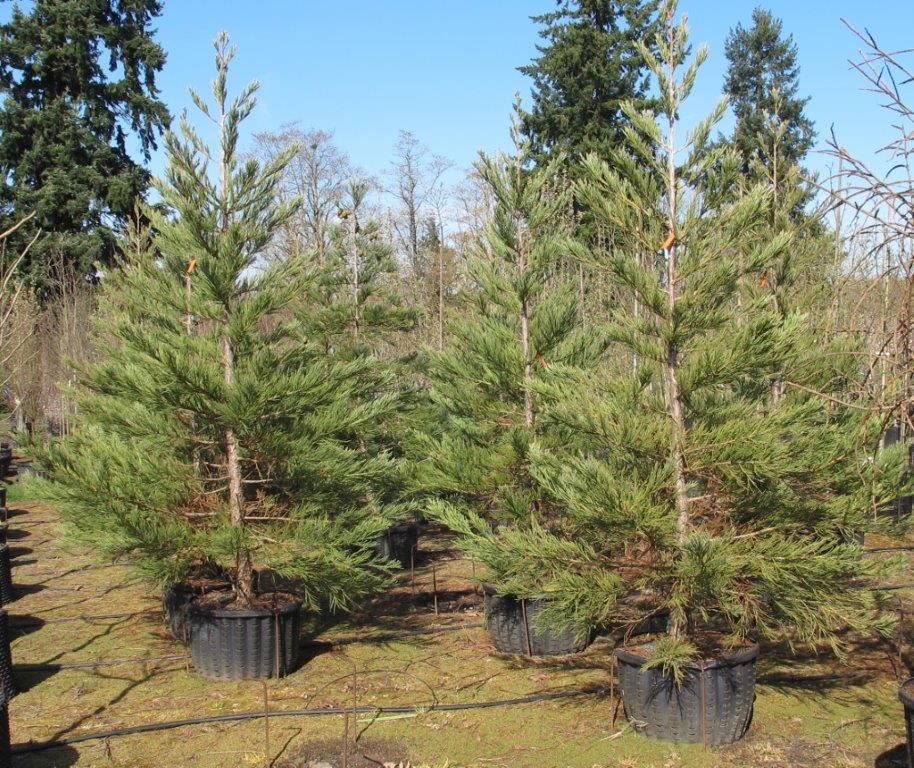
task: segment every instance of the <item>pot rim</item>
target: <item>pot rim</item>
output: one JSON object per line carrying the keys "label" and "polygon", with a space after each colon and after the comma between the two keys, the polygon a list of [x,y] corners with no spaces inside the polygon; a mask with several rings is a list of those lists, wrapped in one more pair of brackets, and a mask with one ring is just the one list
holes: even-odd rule
{"label": "pot rim", "polygon": [[483,583],[482,586],[485,595],[497,597],[501,599],[509,599],[517,601],[524,600],[528,602],[535,601],[547,601],[550,599],[546,594],[536,595],[531,597],[523,598],[513,595],[505,594],[498,591],[495,586],[489,583]]}
{"label": "pot rim", "polygon": [[[292,596],[294,601],[283,606],[277,610],[253,608],[236,610],[221,608],[205,608],[196,604],[196,600],[191,601],[187,608],[187,613],[202,617],[221,618],[238,618],[242,619],[253,618],[262,618],[276,615],[290,615],[301,611],[303,602],[300,598]],[[264,593],[268,594],[289,594],[287,593]]]}
{"label": "pot rim", "polygon": [[406,522],[398,523],[392,525],[387,529],[386,533],[397,532],[404,532],[409,531],[414,529],[418,529],[418,523],[414,521],[410,522]]}
{"label": "pot rim", "polygon": [[[737,665],[755,661],[759,655],[760,647],[756,642],[751,645],[723,654],[718,657],[697,662],[690,662],[689,668],[697,670],[708,670]],[[624,648],[618,648],[613,652],[619,661],[633,666],[642,667],[649,659]]]}
{"label": "pot rim", "polygon": [[163,593],[170,590],[189,593],[197,595],[200,594],[209,594],[216,592],[227,590],[231,588],[231,582],[227,580],[214,585],[209,589],[203,592],[196,586],[184,580],[173,582],[166,584],[163,588]]}

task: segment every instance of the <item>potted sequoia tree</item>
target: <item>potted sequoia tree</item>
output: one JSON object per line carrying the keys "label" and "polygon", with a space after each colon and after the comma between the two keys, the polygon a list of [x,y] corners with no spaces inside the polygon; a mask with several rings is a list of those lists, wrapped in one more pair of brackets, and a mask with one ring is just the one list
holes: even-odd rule
{"label": "potted sequoia tree", "polygon": [[757,290],[791,245],[790,236],[770,231],[771,192],[763,186],[735,195],[738,158],[708,139],[726,104],[686,133],[678,122],[706,49],[689,62],[686,24],[674,22],[675,5],[666,5],[657,56],[642,50],[658,82],[659,116],[629,110],[628,142],[608,162],[592,157],[586,161],[580,199],[611,238],[605,248],[580,251],[583,259],[612,279],[619,299],[610,321],[612,373],[580,378],[553,406],[548,417],[581,436],[575,453],[562,452],[544,444],[531,449],[531,475],[564,512],[561,532],[536,529],[500,553],[549,597],[551,609],[541,619],[586,632],[597,623],[617,622],[633,631],[649,617],[663,618],[667,631],[633,637],[616,651],[624,709],[636,728],[661,739],[722,744],[741,738],[752,716],[758,641],[773,638],[828,646],[840,654],[842,632],[889,629],[869,580],[889,565],[874,558],[860,558],[860,544],[842,534],[845,525],[898,496],[907,483],[903,450],[875,451],[880,431],[879,414],[853,388],[846,372],[827,374],[806,359],[815,332],[802,315],[776,307],[769,292]]}
{"label": "potted sequoia tree", "polygon": [[[406,334],[416,327],[421,313],[407,304],[398,288],[398,270],[393,251],[370,205],[372,186],[368,180],[354,175],[342,187],[338,222],[331,228],[328,246],[317,264],[317,277],[301,314],[305,333],[316,343],[323,345],[326,353],[348,361],[372,359],[374,364],[363,369],[362,376],[365,395],[372,399],[396,390],[398,407],[386,414],[381,430],[377,430],[373,444],[360,443],[359,450],[373,452],[384,451],[393,456],[403,456],[402,444],[415,400],[415,388],[408,383],[413,366],[401,353]],[[377,541],[377,552],[405,569],[414,565],[418,544],[418,527],[415,521],[415,505],[407,499],[402,475],[399,480],[377,488],[394,522]]]}
{"label": "potted sequoia tree", "polygon": [[216,132],[217,146],[211,150],[185,117],[180,135],[167,135],[167,172],[157,186],[163,205],[144,209],[150,223],[146,238],[140,231],[117,266],[103,274],[98,324],[99,361],[80,371],[79,424],[68,437],[44,447],[41,458],[49,473],[49,491],[60,501],[69,532],[107,557],[129,560],[141,574],[168,586],[203,574],[227,585],[194,598],[185,613],[192,657],[201,674],[222,679],[283,675],[295,667],[298,652],[301,608],[338,610],[352,606],[388,583],[391,564],[375,555],[376,540],[392,521],[384,490],[398,477],[397,465],[386,452],[361,449],[378,444],[378,426],[397,405],[396,391],[379,392],[368,372],[375,363],[370,356],[341,360],[310,337],[296,304],[317,279],[306,256],[269,262],[261,255],[296,206],[276,203],[287,152],[264,165],[238,155],[239,128],[254,107],[255,83],[229,101],[226,76],[234,51],[224,33],[217,41],[213,108],[192,91],[193,101]]}
{"label": "potted sequoia tree", "polygon": [[524,568],[502,556],[508,542],[526,538],[534,530],[560,530],[562,511],[529,472],[529,450],[534,441],[557,447],[570,437],[549,427],[544,417],[555,391],[572,371],[594,368],[602,350],[597,342],[581,333],[581,315],[576,289],[564,275],[571,265],[569,240],[561,224],[568,207],[568,192],[558,185],[558,164],[528,169],[526,149],[520,145],[516,156],[482,157],[476,169],[493,199],[493,218],[469,264],[470,290],[465,314],[451,324],[451,343],[441,351],[431,351],[427,374],[431,383],[424,430],[412,446],[421,490],[430,496],[428,515],[458,533],[458,546],[483,569],[487,621],[494,645],[500,651],[533,655],[559,654],[582,650],[587,640],[562,627],[544,628],[535,617],[546,608],[537,583]]}

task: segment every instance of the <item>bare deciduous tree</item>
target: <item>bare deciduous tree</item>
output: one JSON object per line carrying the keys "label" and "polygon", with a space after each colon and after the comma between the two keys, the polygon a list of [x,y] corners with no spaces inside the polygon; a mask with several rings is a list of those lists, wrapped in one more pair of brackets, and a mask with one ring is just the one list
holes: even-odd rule
{"label": "bare deciduous tree", "polygon": [[428,265],[424,264],[420,248],[420,226],[428,206],[433,205],[436,198],[440,196],[443,186],[442,177],[452,164],[445,158],[433,154],[410,131],[400,131],[394,150],[391,171],[392,182],[389,191],[397,201],[398,209],[392,218],[392,225],[403,253],[414,275],[424,274]]}
{"label": "bare deciduous tree", "polygon": [[[847,314],[869,341],[871,356],[868,378],[874,391],[885,394],[886,422],[898,418],[903,435],[914,435],[914,382],[911,377],[914,360],[914,101],[914,49],[891,51],[884,49],[867,30],[861,31],[845,20],[845,24],[862,45],[851,65],[866,80],[868,90],[880,97],[880,106],[890,114],[896,137],[878,150],[877,156],[886,160],[888,171],[882,172],[841,144],[833,131],[826,151],[837,163],[828,187],[819,186],[830,195],[835,211],[836,238],[843,236],[849,247],[843,252],[836,247],[836,258],[845,258],[844,274],[856,276],[853,308]],[[847,296],[839,291],[836,303]]]}
{"label": "bare deciduous tree", "polygon": [[316,129],[305,131],[293,124],[284,126],[276,133],[255,134],[256,154],[266,159],[272,159],[293,145],[299,149],[286,169],[282,191],[283,199],[301,198],[303,204],[298,214],[286,224],[281,242],[275,244],[280,256],[311,248],[315,250],[319,262],[323,263],[330,240],[330,230],[341,203],[346,181],[352,173],[348,156],[334,144],[332,132]]}

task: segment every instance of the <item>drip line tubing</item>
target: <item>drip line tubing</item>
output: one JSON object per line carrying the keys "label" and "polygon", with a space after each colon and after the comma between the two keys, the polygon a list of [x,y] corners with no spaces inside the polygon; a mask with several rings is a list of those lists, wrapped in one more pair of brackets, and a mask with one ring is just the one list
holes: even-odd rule
{"label": "drip line tubing", "polygon": [[207,724],[239,722],[266,718],[291,717],[314,717],[356,714],[369,715],[402,714],[416,714],[434,711],[443,712],[478,710],[501,708],[577,698],[595,695],[603,695],[608,691],[602,689],[580,690],[552,693],[541,693],[507,699],[492,700],[459,704],[420,704],[374,707],[364,706],[353,708],[338,707],[259,711],[200,717],[130,726],[49,741],[12,746],[11,754],[31,754],[95,740],[106,739]]}

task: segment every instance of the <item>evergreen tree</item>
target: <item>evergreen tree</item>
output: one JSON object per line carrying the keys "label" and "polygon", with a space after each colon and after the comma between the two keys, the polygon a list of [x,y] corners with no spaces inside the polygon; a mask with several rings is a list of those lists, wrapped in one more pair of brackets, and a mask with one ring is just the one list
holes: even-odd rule
{"label": "evergreen tree", "polygon": [[397,268],[392,247],[385,241],[380,223],[367,212],[368,182],[355,178],[344,184],[341,196],[340,221],[333,229],[323,266],[318,258],[319,279],[317,293],[307,302],[313,338],[320,339],[327,350],[345,358],[369,355],[379,356],[395,347],[400,336],[415,327],[419,316],[418,311],[405,305],[395,283]]}
{"label": "evergreen tree", "polygon": [[759,163],[769,173],[776,173],[779,164],[785,176],[791,166],[799,164],[812,146],[815,138],[813,123],[803,112],[809,99],[799,97],[799,67],[797,63],[797,47],[791,35],[783,36],[783,23],[768,11],[756,7],[752,15],[752,26],[747,29],[740,24],[731,30],[726,41],[725,51],[729,64],[724,87],[737,120],[732,141],[742,159],[744,172],[756,181],[761,178],[755,165]]}
{"label": "evergreen tree", "polygon": [[[401,349],[404,338],[417,324],[421,313],[405,304],[396,284],[397,268],[391,245],[385,240],[379,222],[372,217],[368,206],[369,182],[355,177],[342,185],[339,221],[332,229],[328,247],[313,250],[315,278],[297,313],[301,324],[302,344],[316,344],[328,355],[341,361],[365,363],[358,374],[360,397],[367,402],[393,397],[393,405],[378,417],[373,435],[359,434],[358,451],[366,456],[402,456],[402,445],[415,403],[415,387],[409,382],[414,372],[412,360],[404,359]],[[396,471],[375,489],[376,502],[384,504],[389,522],[399,522],[415,512],[406,498],[406,475]]]}
{"label": "evergreen tree", "polygon": [[537,46],[540,56],[519,70],[532,79],[533,109],[524,118],[524,133],[530,139],[535,157],[565,155],[571,168],[590,151],[605,157],[621,141],[627,120],[621,108],[622,102],[633,101],[643,106],[647,104],[647,71],[637,43],[643,39],[652,39],[659,0],[557,0],[558,10],[533,17],[533,21],[544,26],[538,33],[545,43]]}
{"label": "evergreen tree", "polygon": [[48,261],[57,256],[83,274],[91,273],[94,261],[110,261],[115,251],[114,228],[132,215],[135,201],[148,187],[148,172],[131,158],[127,145],[135,140],[146,162],[171,117],[159,98],[155,78],[165,63],[165,51],[154,41],[151,23],[161,14],[161,0],[35,0],[29,12],[15,5],[9,22],[0,27],[0,88],[5,92],[0,117],[0,230],[34,210],[35,218],[17,232],[11,246],[19,250],[40,228],[45,235],[28,253],[23,267],[42,288],[49,288]]}
{"label": "evergreen tree", "polygon": [[501,541],[535,527],[560,525],[561,516],[529,471],[529,448],[535,439],[558,445],[570,437],[546,428],[544,419],[555,390],[576,368],[593,366],[601,351],[598,343],[582,333],[575,288],[561,279],[554,268],[571,246],[556,222],[568,196],[552,187],[559,160],[530,171],[523,168],[528,156],[523,150],[514,157],[483,157],[476,167],[494,199],[494,216],[485,238],[469,264],[468,314],[451,324],[451,343],[442,351],[430,352],[429,378],[431,385],[427,430],[413,445],[421,489],[433,496],[430,513],[460,535],[460,545],[488,567],[489,581],[505,594],[514,594],[520,574],[501,568]]}
{"label": "evergreen tree", "polygon": [[[906,485],[900,452],[869,455],[879,433],[878,419],[860,400],[842,409],[842,391],[832,389],[822,397],[791,389],[776,401],[768,396],[773,378],[804,347],[810,331],[801,315],[780,316],[766,294],[747,302],[740,287],[759,280],[791,245],[789,234],[758,237],[767,227],[771,191],[761,184],[735,200],[720,195],[741,173],[737,153],[708,141],[711,131],[726,110],[725,102],[686,135],[678,121],[707,49],[686,65],[689,40],[684,22],[674,24],[675,5],[666,5],[658,58],[642,49],[657,80],[662,107],[657,117],[629,106],[629,147],[615,150],[610,164],[595,156],[588,157],[580,195],[602,224],[620,233],[615,248],[580,251],[593,268],[608,272],[621,291],[637,297],[641,312],[635,315],[618,307],[608,329],[616,351],[636,361],[627,372],[595,380],[589,375],[568,386],[550,411],[549,420],[581,436],[575,453],[543,443],[531,448],[531,475],[563,511],[561,530],[531,529],[526,535],[503,539],[499,555],[504,567],[524,575],[522,597],[547,593],[552,601],[542,621],[575,625],[582,633],[607,620],[639,622],[648,614],[669,614],[669,633],[654,645],[651,661],[679,677],[698,652],[694,640],[703,631],[723,629],[727,638],[788,632],[791,640],[836,643],[842,629],[887,628],[874,611],[878,601],[864,581],[882,567],[876,559],[861,559],[859,545],[843,543],[839,531],[849,514],[871,513]],[[639,595],[643,609],[630,614]]]}
{"label": "evergreen tree", "polygon": [[108,557],[130,559],[143,573],[164,581],[177,579],[202,562],[215,562],[230,574],[239,605],[256,601],[256,572],[265,567],[300,580],[308,604],[347,607],[386,584],[390,565],[373,555],[377,537],[401,511],[388,503],[399,469],[386,452],[362,449],[376,442],[380,423],[398,404],[392,387],[378,395],[379,378],[366,375],[375,362],[368,355],[348,360],[327,353],[293,314],[294,304],[316,279],[302,257],[264,264],[262,252],[295,210],[296,203],[276,204],[284,166],[295,150],[294,146],[263,166],[255,159],[238,159],[239,126],[254,108],[255,83],[229,102],[225,82],[233,53],[224,34],[217,41],[217,76],[213,88],[215,109],[192,91],[193,102],[219,129],[218,151],[211,151],[186,119],[181,122],[182,137],[167,134],[168,171],[156,185],[168,214],[147,209],[154,233],[150,243],[138,237],[117,268],[104,275],[99,327],[102,360],[82,371],[78,430],[44,451],[53,495],[60,501],[72,531]]}

